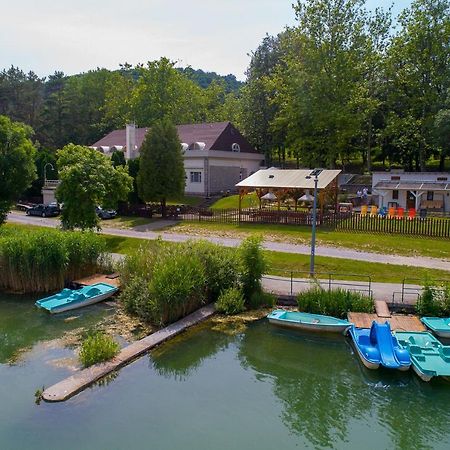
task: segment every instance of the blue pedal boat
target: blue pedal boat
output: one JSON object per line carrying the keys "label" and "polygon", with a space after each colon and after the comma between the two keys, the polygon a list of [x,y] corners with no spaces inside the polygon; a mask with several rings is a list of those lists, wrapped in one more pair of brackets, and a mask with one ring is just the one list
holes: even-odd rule
{"label": "blue pedal boat", "polygon": [[434,377],[442,377],[449,380],[450,374],[450,346],[443,346],[441,342],[434,337],[430,332],[395,332],[398,342],[410,352],[413,369],[418,376],[424,381],[428,382]]}
{"label": "blue pedal boat", "polygon": [[311,331],[345,333],[346,331],[352,324],[346,320],[339,319],[329,316],[299,312],[294,312],[283,310],[275,310],[267,316],[270,323],[281,326],[304,330]]}
{"label": "blue pedal boat", "polygon": [[53,314],[80,308],[94,304],[104,300],[112,296],[118,291],[117,287],[104,283],[97,283],[92,285],[86,286],[76,290],[64,289],[60,292],[51,296],[36,301],[35,305],[48,311]]}
{"label": "blue pedal boat", "polygon": [[403,348],[398,342],[396,337],[392,335],[389,323],[380,324],[373,321],[371,328],[357,328],[353,326],[349,330],[353,343],[362,362],[368,369],[377,369],[381,366],[391,369],[396,369],[404,371],[408,370],[411,365],[411,359],[408,350]]}
{"label": "blue pedal boat", "polygon": [[446,338],[450,338],[450,318],[426,317],[422,317],[421,320],[426,326],[428,328],[433,331],[433,333],[440,337]]}

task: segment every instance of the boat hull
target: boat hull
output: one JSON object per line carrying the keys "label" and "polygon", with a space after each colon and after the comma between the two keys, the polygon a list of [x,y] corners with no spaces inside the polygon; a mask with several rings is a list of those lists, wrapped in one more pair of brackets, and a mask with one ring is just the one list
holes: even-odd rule
{"label": "boat hull", "polygon": [[421,320],[427,328],[433,332],[436,336],[443,338],[450,339],[450,323],[448,319],[444,319],[435,317],[423,317]]}
{"label": "boat hull", "polygon": [[273,319],[269,318],[269,322],[272,324],[283,327],[301,330],[311,331],[316,332],[320,332],[339,333],[344,334],[350,325],[346,325],[318,324],[313,324],[301,322],[294,322],[277,319]]}
{"label": "boat hull", "polygon": [[65,305],[48,311],[52,314],[56,314],[64,312],[71,310],[77,309],[95,304],[105,300],[113,296],[116,291],[112,292],[109,292],[96,297],[90,298],[80,303],[76,303]]}
{"label": "boat hull", "polygon": [[355,349],[358,356],[363,365],[367,368],[371,370],[375,370],[379,369],[380,365],[379,363],[376,363],[369,360],[363,355],[359,348],[352,339],[353,348]]}

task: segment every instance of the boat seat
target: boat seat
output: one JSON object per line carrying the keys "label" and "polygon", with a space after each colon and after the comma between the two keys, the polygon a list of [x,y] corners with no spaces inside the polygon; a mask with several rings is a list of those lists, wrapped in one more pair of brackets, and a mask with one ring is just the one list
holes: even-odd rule
{"label": "boat seat", "polygon": [[422,352],[421,348],[417,345],[411,345],[409,348],[410,353],[414,355],[418,355],[422,353]]}
{"label": "boat seat", "polygon": [[85,293],[89,296],[95,296],[100,294],[101,292],[99,288],[93,288],[86,292],[88,293]]}

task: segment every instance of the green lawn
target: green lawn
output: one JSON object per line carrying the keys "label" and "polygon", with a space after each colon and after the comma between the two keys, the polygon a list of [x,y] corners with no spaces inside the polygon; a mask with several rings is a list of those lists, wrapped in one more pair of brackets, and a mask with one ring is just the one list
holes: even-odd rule
{"label": "green lawn", "polygon": [[[233,195],[226,197],[224,197],[216,201],[211,207],[211,209],[237,209],[239,206],[239,195]],[[242,208],[259,207],[259,201],[255,192],[243,196],[242,201]]]}
{"label": "green lawn", "polygon": [[167,201],[167,205],[179,205],[198,206],[204,199],[203,197],[191,196],[185,195],[181,197],[176,199],[171,199]]}
{"label": "green lawn", "polygon": [[[317,241],[318,245],[336,246],[365,251],[388,254],[396,254],[408,256],[419,256],[417,255],[450,259],[450,240],[445,239],[398,235],[358,233],[347,231],[329,231],[318,228],[317,233]],[[203,222],[199,223],[189,222],[182,222],[170,229],[175,233],[186,233],[211,235],[235,237],[242,237],[252,234],[262,234],[266,240],[304,244],[309,244],[311,237],[311,228],[306,226],[284,225],[244,224],[224,224]]]}
{"label": "green lawn", "polygon": [[105,227],[119,228],[123,229],[132,228],[136,226],[146,225],[155,222],[159,219],[152,219],[140,217],[117,216],[116,218],[109,220],[101,222],[101,225]]}

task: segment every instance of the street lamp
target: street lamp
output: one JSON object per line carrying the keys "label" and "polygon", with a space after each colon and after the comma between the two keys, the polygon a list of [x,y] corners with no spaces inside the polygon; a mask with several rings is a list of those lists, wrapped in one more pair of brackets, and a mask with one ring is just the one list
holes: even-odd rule
{"label": "street lamp", "polygon": [[48,162],[44,165],[44,186],[46,183],[47,179],[46,174],[46,170],[47,166],[50,166],[53,171],[54,169],[54,165],[53,167],[52,163]]}
{"label": "street lamp", "polygon": [[313,205],[312,228],[311,244],[310,267],[310,276],[314,278],[315,270],[314,266],[315,262],[315,251],[316,231],[317,209],[317,201],[318,181],[318,177],[323,170],[324,169],[315,169],[311,171],[310,176],[306,176],[306,179],[310,179],[314,176],[314,196]]}

